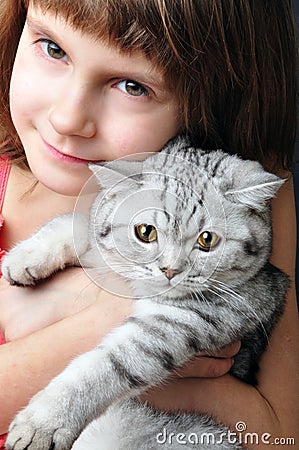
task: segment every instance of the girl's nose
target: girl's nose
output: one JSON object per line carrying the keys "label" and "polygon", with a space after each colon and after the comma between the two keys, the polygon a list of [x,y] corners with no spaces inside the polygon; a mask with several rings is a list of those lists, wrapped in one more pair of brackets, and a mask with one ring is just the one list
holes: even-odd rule
{"label": "girl's nose", "polygon": [[87,96],[85,96],[83,92],[79,93],[80,92],[75,93],[70,86],[68,89],[70,96],[63,95],[52,104],[49,113],[49,121],[57,133],[66,136],[73,136],[75,135],[87,138],[93,137],[96,133],[96,123],[92,116],[91,109],[91,104],[89,108],[89,102]]}

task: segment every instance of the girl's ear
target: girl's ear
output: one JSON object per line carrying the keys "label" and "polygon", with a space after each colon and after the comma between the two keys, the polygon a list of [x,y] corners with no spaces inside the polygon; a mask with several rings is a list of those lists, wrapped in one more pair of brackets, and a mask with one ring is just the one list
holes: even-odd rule
{"label": "girl's ear", "polygon": [[120,161],[113,161],[105,164],[99,163],[100,164],[90,163],[88,167],[94,174],[96,178],[98,185],[103,189],[110,189],[116,185],[119,185],[120,188],[128,188],[135,189],[141,184],[140,180],[142,168],[142,164],[138,162],[132,162],[124,161],[118,160]]}
{"label": "girl's ear", "polygon": [[244,161],[241,166],[238,167],[233,175],[233,184],[231,188],[224,193],[225,197],[235,203],[240,203],[256,210],[263,210],[267,204],[275,195],[278,190],[284,183],[287,179],[282,179],[272,173],[266,172],[258,162],[250,161]]}

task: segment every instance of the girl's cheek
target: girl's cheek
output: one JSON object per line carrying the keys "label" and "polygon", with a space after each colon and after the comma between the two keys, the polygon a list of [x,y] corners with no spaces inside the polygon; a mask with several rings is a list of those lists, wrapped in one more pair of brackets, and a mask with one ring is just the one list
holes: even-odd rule
{"label": "girl's cheek", "polygon": [[44,76],[37,64],[35,58],[33,58],[32,50],[29,48],[21,41],[17,52],[12,73],[10,88],[10,93],[11,101],[18,103],[22,103],[26,108],[26,104],[35,102],[43,97],[46,93]]}
{"label": "girl's cheek", "polygon": [[12,117],[17,120],[22,118],[23,113],[26,117],[29,113],[30,108],[31,110],[31,105],[33,102],[32,96],[27,95],[31,89],[30,83],[27,82],[27,80],[17,77],[12,80],[10,92],[10,106]]}
{"label": "girl's cheek", "polygon": [[38,110],[47,96],[47,91],[45,88],[41,78],[31,65],[30,71],[27,67],[23,69],[23,65],[18,62],[13,70],[10,87],[10,105],[12,113],[15,111],[19,111],[26,115],[30,114],[33,110]]}

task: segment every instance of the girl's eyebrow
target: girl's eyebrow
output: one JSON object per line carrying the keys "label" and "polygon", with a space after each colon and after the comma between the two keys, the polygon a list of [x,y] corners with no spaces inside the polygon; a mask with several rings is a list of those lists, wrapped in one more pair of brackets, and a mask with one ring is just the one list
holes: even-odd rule
{"label": "girl's eyebrow", "polygon": [[[167,90],[164,78],[160,73],[154,69],[152,73],[149,71],[139,71],[132,69],[134,70],[121,70],[121,78],[127,77],[136,81],[146,84],[150,84],[162,93],[166,94]],[[35,33],[44,35],[48,37],[52,40],[58,45],[62,48],[60,44],[61,38],[56,32],[48,27],[47,24],[35,17],[33,17],[28,14],[26,20],[27,25],[30,30]]]}
{"label": "girl's eyebrow", "polygon": [[27,25],[33,32],[37,33],[41,33],[53,38],[54,41],[58,43],[57,41],[59,41],[59,37],[60,36],[56,35],[55,31],[49,29],[45,23],[36,18],[34,18],[29,15],[27,15],[26,21]]}

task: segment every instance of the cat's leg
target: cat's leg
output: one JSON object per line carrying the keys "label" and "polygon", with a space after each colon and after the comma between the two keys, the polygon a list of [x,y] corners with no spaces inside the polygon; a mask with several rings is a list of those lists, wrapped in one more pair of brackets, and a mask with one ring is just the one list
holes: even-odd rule
{"label": "cat's leg", "polygon": [[[175,370],[200,351],[207,349],[214,351],[231,342],[233,337],[238,337],[236,330],[243,328],[248,321],[247,316],[242,315],[238,322],[238,311],[234,308],[227,311],[225,327],[215,326],[215,320],[194,308],[188,307],[184,298],[182,307],[156,302],[152,299],[143,299],[135,302],[135,313],[124,324],[114,330],[94,349],[78,357],[42,391],[34,397],[26,408],[17,415],[11,425],[6,448],[16,450],[50,450],[55,444],[55,450],[68,450],[87,424],[103,414],[110,405],[119,400],[135,396],[152,386],[160,384]],[[229,325],[233,327],[234,332],[229,332]]]}
{"label": "cat's leg", "polygon": [[[160,326],[150,324],[154,321],[154,317],[149,319],[149,326],[136,317],[116,329],[95,349],[77,358],[41,392],[34,396],[27,407],[17,415],[11,426],[7,441],[7,449],[50,450],[55,444],[55,450],[62,450],[69,449],[86,425],[99,416],[113,403],[122,398],[136,395],[152,385],[160,383],[178,366],[195,354],[194,343],[194,338],[191,343],[186,337],[186,329],[179,333],[173,333],[173,327],[169,326],[162,331]],[[147,334],[151,334],[151,339],[147,338]],[[161,314],[164,307],[160,306]]]}
{"label": "cat's leg", "polygon": [[131,399],[111,406],[104,415],[90,424],[83,432],[73,446],[71,450],[156,450],[160,448],[164,450],[182,450],[182,448],[206,450],[245,450],[239,443],[237,434],[208,416],[199,414],[177,413],[168,413],[156,410],[134,399]]}
{"label": "cat's leg", "polygon": [[[2,271],[3,275],[11,284],[24,286],[31,285],[35,285],[38,281],[46,278],[56,271],[72,265],[78,265],[78,256],[80,256],[86,251],[88,244],[88,218],[82,214],[72,214],[70,213],[57,217],[42,227],[28,239],[21,242],[14,247],[4,258],[2,262]],[[76,234],[80,234],[80,239],[76,239],[76,245],[74,245],[73,229],[74,219],[76,222]]]}

